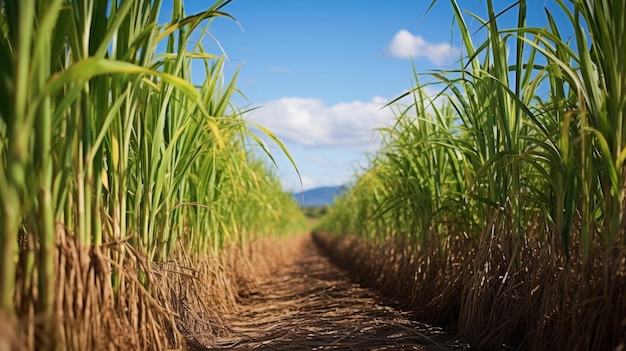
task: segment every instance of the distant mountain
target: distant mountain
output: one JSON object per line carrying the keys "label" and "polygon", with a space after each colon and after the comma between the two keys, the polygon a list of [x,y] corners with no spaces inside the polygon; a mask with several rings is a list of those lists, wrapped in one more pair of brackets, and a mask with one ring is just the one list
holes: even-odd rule
{"label": "distant mountain", "polygon": [[293,194],[293,196],[301,207],[316,207],[329,206],[333,204],[334,198],[342,193],[346,188],[346,186],[337,186],[333,187],[321,187],[308,190],[304,192],[304,203],[303,201],[301,192],[297,192]]}

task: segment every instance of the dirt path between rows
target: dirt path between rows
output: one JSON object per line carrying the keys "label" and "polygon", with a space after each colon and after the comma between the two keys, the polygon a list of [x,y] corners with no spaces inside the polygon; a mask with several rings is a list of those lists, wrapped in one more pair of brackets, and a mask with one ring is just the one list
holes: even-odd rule
{"label": "dirt path between rows", "polygon": [[217,338],[211,345],[189,345],[192,350],[450,350],[465,349],[464,345],[454,342],[454,337],[437,328],[411,320],[410,315],[391,307],[373,292],[351,282],[346,273],[336,267],[320,251],[311,239],[307,239],[302,246],[301,254],[290,264],[281,268],[268,280],[261,283],[257,291],[241,300],[241,310],[235,315],[226,317],[231,334]]}

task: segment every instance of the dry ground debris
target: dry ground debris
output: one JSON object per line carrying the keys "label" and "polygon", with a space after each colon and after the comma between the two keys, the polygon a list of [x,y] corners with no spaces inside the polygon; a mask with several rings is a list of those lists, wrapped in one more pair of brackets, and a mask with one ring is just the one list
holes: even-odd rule
{"label": "dry ground debris", "polygon": [[272,276],[241,296],[238,312],[225,317],[229,332],[217,338],[197,338],[188,344],[191,350],[437,350],[466,349],[467,345],[454,341],[454,336],[441,329],[412,320],[410,315],[393,307],[370,290],[351,282],[346,273],[333,265],[319,250],[311,239],[307,238],[292,263],[282,267]]}

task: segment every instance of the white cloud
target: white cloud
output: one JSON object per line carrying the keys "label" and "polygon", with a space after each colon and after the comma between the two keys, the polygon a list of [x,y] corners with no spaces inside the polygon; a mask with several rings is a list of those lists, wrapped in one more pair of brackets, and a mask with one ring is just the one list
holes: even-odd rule
{"label": "white cloud", "polygon": [[[395,121],[393,110],[383,106],[391,100],[380,97],[376,97],[366,102],[361,101],[343,102],[331,105],[324,103],[321,99],[297,97],[285,97],[264,103],[260,108],[251,111],[246,118],[262,125],[272,131],[286,146],[298,165],[304,190],[322,186],[331,186],[349,183],[354,177],[355,172],[361,172],[368,162],[368,158],[363,154],[375,152],[380,145],[380,136],[377,128],[392,126]],[[278,169],[284,188],[288,191],[299,192],[301,188],[300,181],[290,162],[277,145],[264,136],[260,131],[256,134],[265,140],[278,165]],[[396,112],[413,103],[413,97],[407,96],[397,102]],[[425,93],[433,97],[435,92],[432,87],[426,87]]]}
{"label": "white cloud", "polygon": [[260,108],[251,113],[249,117],[275,133],[282,140],[310,147],[329,147],[336,146],[347,147],[364,151],[375,151],[379,145],[381,139],[375,129],[388,125],[393,122],[393,112],[387,108],[381,109],[388,100],[377,96],[368,102],[356,101],[338,103],[334,105],[326,105],[322,100],[315,98],[285,97],[280,99],[269,101]]}
{"label": "white cloud", "polygon": [[345,172],[337,176],[322,176],[306,174],[302,176],[302,189],[297,188],[292,192],[298,192],[302,190],[300,189],[309,190],[315,188],[326,186],[338,186],[348,184],[351,180],[351,174],[346,174]]}
{"label": "white cloud", "polygon": [[421,35],[414,35],[408,31],[403,29],[396,33],[387,47],[387,52],[390,56],[402,58],[408,58],[425,57],[435,64],[440,65],[450,64],[460,56],[460,49],[452,46],[447,42],[433,43],[427,42]]}

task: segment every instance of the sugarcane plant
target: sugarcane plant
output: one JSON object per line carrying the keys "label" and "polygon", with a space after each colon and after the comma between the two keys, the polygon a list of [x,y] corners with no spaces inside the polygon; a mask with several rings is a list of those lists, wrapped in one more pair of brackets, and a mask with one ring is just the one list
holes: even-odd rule
{"label": "sugarcane plant", "polygon": [[[222,10],[231,0],[219,0],[200,13],[186,16],[182,0],[172,0],[170,21],[159,23],[161,0],[102,1],[28,0],[2,2],[0,9],[0,194],[2,201],[0,216],[0,314],[12,320],[22,313],[30,300],[18,297],[18,293],[30,294],[36,302],[35,315],[46,321],[49,333],[54,334],[55,277],[59,270],[57,245],[61,237],[87,249],[85,254],[97,247],[117,245],[110,255],[113,269],[109,281],[114,290],[119,288],[121,266],[136,255],[153,262],[167,260],[176,249],[199,255],[217,254],[224,244],[262,235],[284,233],[301,229],[304,222],[295,202],[281,188],[263,153],[251,152],[262,140],[252,133],[242,111],[232,104],[237,76],[224,74],[224,55],[208,53],[205,48],[209,25],[214,18],[234,19]],[[140,279],[148,291],[149,277],[140,272]],[[286,151],[278,139],[267,130],[267,135]]]}
{"label": "sugarcane plant", "polygon": [[[381,130],[383,142],[366,169],[318,226],[318,230],[344,234],[349,233],[375,239],[398,238],[410,243],[418,256],[420,247],[439,246],[442,262],[456,262],[455,257],[471,257],[476,260],[467,273],[478,278],[472,281],[460,276],[454,281],[473,285],[455,288],[485,301],[512,296],[532,299],[522,293],[546,289],[545,296],[559,296],[565,285],[536,283],[541,279],[555,279],[546,267],[559,265],[568,274],[563,283],[583,278],[582,289],[564,296],[558,306],[536,306],[546,309],[538,313],[542,322],[531,327],[538,329],[560,323],[584,327],[589,348],[599,347],[617,333],[618,308],[608,311],[598,306],[596,326],[585,324],[579,314],[592,300],[620,296],[608,282],[597,284],[605,289],[602,296],[586,295],[594,293],[587,283],[600,276],[603,269],[618,271],[625,241],[624,194],[626,178],[624,164],[626,153],[624,118],[626,110],[626,77],[623,57],[626,52],[626,7],[623,2],[596,0],[556,1],[554,10],[545,10],[545,27],[527,26],[529,1],[519,1],[505,5],[488,0],[484,17],[464,10],[460,2],[450,0],[457,33],[461,34],[463,54],[453,68],[415,74],[415,87],[388,104],[396,113],[395,125]],[[467,313],[453,318],[461,319],[461,330],[467,330],[480,323]],[[502,28],[500,18],[516,11],[517,24],[511,28]],[[505,284],[515,274],[526,279],[513,287]],[[469,20],[478,24],[478,31],[470,30]],[[470,309],[469,297],[463,296],[464,307]],[[440,88],[438,94],[427,96],[433,87]],[[618,301],[606,301],[606,305],[621,306]],[[486,290],[497,285],[497,293]],[[494,306],[480,306],[488,311]],[[494,340],[494,333],[484,338]],[[486,38],[476,44],[476,38]]]}

